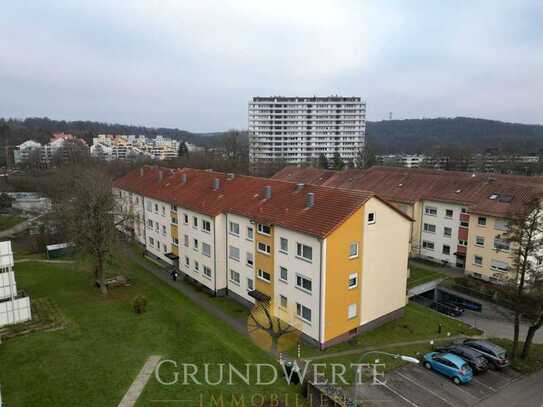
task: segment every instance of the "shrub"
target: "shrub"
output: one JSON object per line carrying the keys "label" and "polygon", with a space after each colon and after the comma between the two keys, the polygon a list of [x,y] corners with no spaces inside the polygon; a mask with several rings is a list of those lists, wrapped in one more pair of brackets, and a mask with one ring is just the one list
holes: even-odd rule
{"label": "shrub", "polygon": [[136,297],[135,297],[133,301],[133,309],[136,314],[141,314],[145,312],[146,311],[147,301],[146,297],[145,297],[141,295]]}

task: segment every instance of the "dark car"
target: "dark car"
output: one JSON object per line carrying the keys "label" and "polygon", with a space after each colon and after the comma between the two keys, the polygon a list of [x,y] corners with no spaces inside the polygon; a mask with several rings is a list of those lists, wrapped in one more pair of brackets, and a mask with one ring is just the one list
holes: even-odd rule
{"label": "dark car", "polygon": [[463,344],[471,348],[477,352],[487,360],[490,366],[494,369],[500,369],[508,366],[510,363],[508,359],[506,350],[495,344],[491,342],[484,340],[470,339],[466,339]]}
{"label": "dark car", "polygon": [[451,353],[456,355],[460,357],[467,362],[474,372],[475,373],[481,373],[486,371],[489,367],[488,361],[481,354],[470,347],[462,344],[454,344],[444,347],[438,348],[438,351],[441,352]]}
{"label": "dark car", "polygon": [[432,308],[436,310],[441,313],[452,316],[457,317],[462,315],[463,311],[463,309],[455,304],[442,302],[437,302],[432,304]]}

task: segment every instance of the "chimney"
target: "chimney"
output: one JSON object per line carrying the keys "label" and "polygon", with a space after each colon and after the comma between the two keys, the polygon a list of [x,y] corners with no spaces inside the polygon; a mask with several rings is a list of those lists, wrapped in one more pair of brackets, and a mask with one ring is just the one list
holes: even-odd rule
{"label": "chimney", "polygon": [[163,171],[161,170],[159,170],[158,174],[158,178],[159,182],[162,182],[163,180]]}
{"label": "chimney", "polygon": [[186,184],[187,182],[187,176],[186,174],[182,174],[181,176],[181,180],[182,184]]}
{"label": "chimney", "polygon": [[315,203],[315,196],[313,192],[309,192],[308,194],[307,192],[307,208],[313,208]]}
{"label": "chimney", "polygon": [[304,187],[304,183],[297,183],[295,189],[296,193],[297,192],[301,191]]}
{"label": "chimney", "polygon": [[272,187],[270,186],[265,186],[264,189],[264,198],[267,199],[271,199],[272,193]]}
{"label": "chimney", "polygon": [[218,178],[214,178],[212,184],[212,189],[215,190],[215,191],[219,189],[220,185],[220,180]]}
{"label": "chimney", "polygon": [[143,177],[144,175],[144,169],[145,168],[141,167],[139,173],[140,173],[140,177]]}

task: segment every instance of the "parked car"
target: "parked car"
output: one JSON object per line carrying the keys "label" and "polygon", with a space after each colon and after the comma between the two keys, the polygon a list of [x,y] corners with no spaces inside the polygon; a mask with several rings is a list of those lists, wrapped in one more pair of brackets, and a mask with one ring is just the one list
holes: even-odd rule
{"label": "parked car", "polygon": [[439,352],[447,353],[451,353],[456,355],[460,357],[467,362],[472,369],[475,374],[485,372],[489,367],[488,361],[481,354],[470,347],[462,344],[453,344],[448,346],[439,348],[438,349]]}
{"label": "parked car", "polygon": [[441,313],[456,317],[462,315],[463,311],[463,309],[455,304],[442,302],[435,302],[437,303],[433,303],[431,307]]}
{"label": "parked car", "polygon": [[459,385],[463,383],[467,383],[471,381],[473,377],[473,372],[468,363],[458,356],[451,353],[432,352],[425,354],[423,364],[426,369],[430,370],[434,370],[452,379],[455,384]]}
{"label": "parked car", "polygon": [[473,349],[486,359],[491,367],[494,369],[501,369],[508,366],[510,363],[508,359],[506,350],[495,344],[486,340],[466,339],[463,344]]}

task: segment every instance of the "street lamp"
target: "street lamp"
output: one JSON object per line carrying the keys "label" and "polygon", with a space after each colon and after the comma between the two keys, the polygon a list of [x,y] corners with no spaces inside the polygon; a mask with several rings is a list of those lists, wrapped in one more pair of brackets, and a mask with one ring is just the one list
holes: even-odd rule
{"label": "street lamp", "polygon": [[415,364],[419,364],[420,362],[419,360],[413,357],[405,355],[398,354],[394,354],[382,351],[369,351],[364,353],[360,356],[361,360],[364,356],[371,354],[382,354],[391,357],[395,359],[399,359],[406,362]]}

